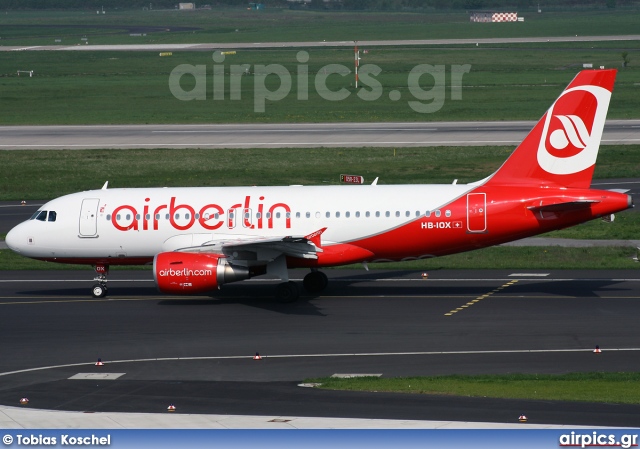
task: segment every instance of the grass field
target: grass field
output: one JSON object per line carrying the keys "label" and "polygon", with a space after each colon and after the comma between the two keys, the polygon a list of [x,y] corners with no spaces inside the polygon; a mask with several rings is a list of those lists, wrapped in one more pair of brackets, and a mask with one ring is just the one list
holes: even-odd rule
{"label": "grass field", "polygon": [[[451,12],[343,12],[297,11],[273,8],[258,12],[241,9],[215,8],[209,11],[157,11],[107,10],[106,14],[97,15],[94,11],[4,11],[0,18],[0,35],[2,45],[53,45],[56,39],[62,39],[62,44],[73,45],[84,42],[79,39],[86,36],[91,44],[180,43],[219,42],[262,42],[342,40],[421,39],[593,35],[637,34],[638,9],[604,10],[554,12],[538,14],[533,12],[521,13],[526,21],[515,23],[470,23],[467,11]],[[194,29],[177,32],[166,31],[176,27],[190,27]],[[161,30],[145,32],[144,26],[157,26]],[[130,34],[146,34],[146,36],[130,36]]]}
{"label": "grass field", "polygon": [[522,374],[470,376],[455,375],[451,376],[399,378],[376,378],[372,377],[348,379],[332,378],[310,379],[304,381],[322,383],[320,388],[356,391],[394,392],[421,394],[520,399],[562,401],[579,401],[634,404],[640,404],[640,373],[572,373],[560,375]]}
{"label": "grass field", "polygon": [[[344,89],[348,97],[339,101],[327,100],[326,89],[315,87],[329,64],[338,64],[353,72],[353,49],[308,49],[308,62],[299,63],[298,49],[240,50],[217,65],[224,66],[225,100],[213,100],[214,85],[212,53],[175,51],[172,57],[161,57],[154,52],[1,52],[0,62],[0,124],[214,123],[255,122],[415,121],[538,119],[585,62],[605,67],[621,67],[623,52],[627,52],[632,64],[619,72],[608,118],[640,118],[639,41],[616,42],[527,44],[432,47],[374,47],[362,54],[361,73],[366,72],[365,65],[378,66],[381,71],[356,92],[353,74],[328,74],[326,88],[334,92]],[[466,14],[386,13],[340,13],[276,10],[260,13],[242,10],[214,10],[189,13],[172,11],[112,11],[100,17],[86,12],[10,12],[0,15],[0,44],[40,45],[53,44],[54,35],[73,46],[84,34],[93,43],[250,42],[335,39],[340,40],[470,37],[504,37],[572,35],[596,35],[636,33],[640,11],[595,11],[533,15],[523,23],[489,24],[470,23]],[[180,101],[169,90],[170,73],[181,64],[206,66],[202,79],[206,89],[204,100]],[[256,110],[262,80],[254,74],[258,65],[278,64],[280,73],[267,76],[264,82],[267,90],[277,91],[285,73],[291,75],[291,86],[278,101],[267,100],[264,113]],[[132,31],[136,26],[199,27],[203,30],[183,32],[151,32],[145,37],[132,37],[115,29],[101,29],[97,26],[120,26]],[[420,64],[443,66],[444,84],[427,74],[419,76],[417,89],[410,90],[409,73]],[[469,65],[470,71],[462,76],[461,99],[453,99],[451,72],[454,65]],[[231,66],[247,66],[250,74],[240,77],[239,99],[230,99]],[[443,106],[432,113],[419,113],[409,105],[413,100],[430,105],[434,94],[443,98]],[[188,91],[196,85],[192,74],[180,77],[181,88]],[[34,70],[34,78],[18,77],[17,70]],[[309,75],[297,75],[301,65],[307,65]],[[357,94],[372,92],[373,100],[365,100]],[[299,89],[301,79],[309,85]]]}
{"label": "grass field", "polygon": [[[225,91],[223,100],[213,100],[214,85],[220,85],[218,77],[214,83],[212,54],[208,52],[176,52],[170,57],[160,57],[155,52],[0,52],[0,124],[216,123],[248,122],[267,123],[296,122],[494,120],[538,119],[586,62],[596,66],[619,67],[622,60],[620,48],[594,44],[592,48],[532,48],[528,47],[436,49],[430,48],[373,48],[362,58],[360,90],[354,88],[353,64],[352,49],[308,49],[308,63],[298,63],[298,50],[240,51],[235,55],[226,56],[223,63]],[[608,117],[621,119],[640,117],[639,64],[619,71]],[[170,79],[177,79],[183,92],[190,92],[197,84],[193,75],[171,76],[172,71],[182,64],[205,67],[199,82],[206,90],[201,100],[183,101],[173,95],[169,86]],[[418,85],[411,90],[410,72],[420,64],[433,64],[445,76],[436,84],[433,76],[426,73],[417,78]],[[460,100],[452,96],[452,73],[455,66],[466,66],[470,70],[461,77]],[[266,100],[263,113],[255,106],[262,97],[269,95],[261,86],[274,93],[290,78],[290,88],[284,87],[279,101]],[[237,96],[232,98],[230,92],[232,66],[249,68],[249,75],[232,77],[240,84]],[[264,79],[255,75],[256,67],[279,64],[279,74],[270,74]],[[432,113],[416,113],[410,102],[426,105],[436,104]],[[378,67],[381,71],[378,75],[364,79],[365,64]],[[344,74],[326,72],[329,64],[340,64]],[[338,101],[330,100],[330,92],[343,91],[347,97]],[[17,70],[34,70],[34,77],[17,76]],[[308,65],[308,75],[297,76],[301,65]],[[639,52],[636,48],[629,52],[632,61]],[[392,91],[399,93],[399,101],[389,97]],[[301,79],[307,87],[298,88]]]}
{"label": "grass field", "polygon": [[[494,172],[512,152],[514,147],[489,146],[483,147],[451,147],[396,148],[230,149],[203,150],[195,149],[84,150],[0,151],[0,165],[2,172],[0,179],[0,200],[50,199],[69,193],[100,188],[108,179],[111,188],[122,187],[280,185],[300,184],[307,185],[339,184],[339,173],[350,172],[364,176],[367,183],[379,176],[379,184],[411,184],[450,183],[457,178],[461,184],[480,180]],[[640,171],[640,145],[611,146],[601,147],[594,176],[598,179],[635,177]]]}

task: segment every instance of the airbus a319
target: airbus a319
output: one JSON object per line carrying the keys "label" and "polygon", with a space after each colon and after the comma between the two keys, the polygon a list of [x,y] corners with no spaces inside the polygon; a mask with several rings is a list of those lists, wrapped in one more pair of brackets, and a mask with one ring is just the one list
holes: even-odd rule
{"label": "airbus a319", "polygon": [[320,293],[327,285],[327,277],[320,268],[348,264],[430,258],[487,247],[600,218],[633,207],[631,196],[617,191],[589,189],[616,75],[616,70],[588,70],[578,74],[499,169],[484,180],[468,184],[426,185],[375,185],[178,188],[108,188],[71,194],[47,202],[28,220],[13,228],[5,238],[10,249],[24,256],[45,261],[94,265],[97,275],[92,291],[94,297],[106,296],[108,266],[153,264],[153,276],[160,291],[172,294],[192,294],[213,291],[225,284],[267,274],[282,279],[275,294],[284,301],[296,300],[300,288],[288,278],[288,268],[310,268],[302,283],[307,292]]}

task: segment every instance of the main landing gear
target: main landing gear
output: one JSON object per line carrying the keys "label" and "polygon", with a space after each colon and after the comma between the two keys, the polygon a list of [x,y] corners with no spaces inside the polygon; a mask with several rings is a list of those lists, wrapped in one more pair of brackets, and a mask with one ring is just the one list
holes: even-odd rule
{"label": "main landing gear", "polygon": [[105,264],[97,264],[93,267],[97,275],[93,280],[98,282],[92,286],[92,296],[95,298],[102,298],[106,296],[108,292],[107,285],[107,278],[109,266]]}
{"label": "main landing gear", "polygon": [[305,276],[303,280],[303,285],[304,289],[310,293],[320,293],[327,287],[328,283],[328,279],[326,275],[322,272],[312,269],[312,271]]}
{"label": "main landing gear", "polygon": [[[322,292],[328,286],[328,277],[322,272],[312,269],[312,271],[305,276],[303,280],[303,288],[308,292],[314,294]],[[300,293],[298,285],[295,282],[289,281],[278,285],[276,289],[276,298],[283,303],[290,303],[298,300]]]}

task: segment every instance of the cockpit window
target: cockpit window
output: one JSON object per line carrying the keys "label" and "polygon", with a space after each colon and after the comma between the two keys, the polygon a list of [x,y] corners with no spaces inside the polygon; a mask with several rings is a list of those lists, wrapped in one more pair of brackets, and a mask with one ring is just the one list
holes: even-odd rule
{"label": "cockpit window", "polygon": [[57,218],[57,213],[54,211],[39,211],[41,210],[37,211],[31,216],[29,220],[33,220],[55,222]]}

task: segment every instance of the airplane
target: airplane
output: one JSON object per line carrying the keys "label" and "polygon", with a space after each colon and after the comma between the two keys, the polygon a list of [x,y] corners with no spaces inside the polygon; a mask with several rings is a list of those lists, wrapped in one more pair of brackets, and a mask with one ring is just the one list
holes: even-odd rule
{"label": "airplane", "polygon": [[492,246],[601,218],[611,221],[613,214],[634,206],[631,196],[619,191],[589,189],[617,70],[581,70],[495,174],[470,184],[422,185],[377,185],[377,179],[371,185],[157,188],[108,188],[108,181],[101,189],[70,194],[45,203],[30,219],[16,226],[6,236],[7,247],[24,256],[51,262],[92,265],[97,273],[91,295],[97,298],[107,295],[108,266],[152,264],[155,283],[160,291],[169,294],[199,294],[214,291],[225,284],[267,274],[283,280],[276,288],[276,295],[282,302],[295,301],[300,293],[297,284],[288,280],[288,268],[310,268],[302,283],[305,290],[317,295],[327,286],[328,280],[320,268],[357,263],[413,260],[435,257]]}

